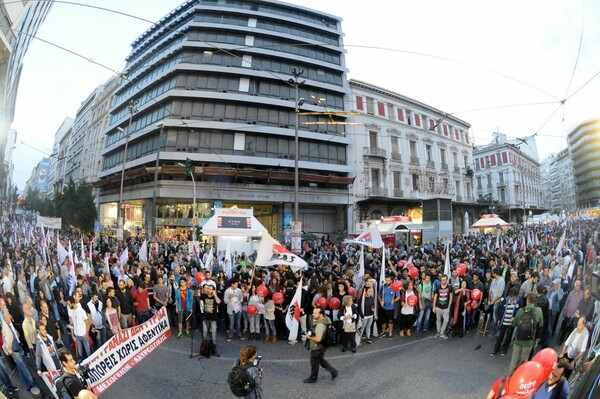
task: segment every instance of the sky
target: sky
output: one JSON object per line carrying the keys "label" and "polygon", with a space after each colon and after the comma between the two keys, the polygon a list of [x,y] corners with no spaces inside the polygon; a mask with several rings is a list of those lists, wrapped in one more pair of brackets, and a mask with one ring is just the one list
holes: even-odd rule
{"label": "sky", "polygon": [[[504,132],[509,139],[536,134],[540,161],[566,147],[566,136],[580,123],[600,116],[600,54],[594,47],[600,40],[600,30],[596,27],[600,18],[600,2],[593,0],[540,0],[495,2],[472,0],[372,0],[368,2],[341,0],[288,0],[293,3],[341,17],[349,78],[365,81],[412,98],[452,114],[470,124],[472,136],[476,145],[489,143],[493,131]],[[37,40],[33,41],[24,60],[13,127],[19,133],[14,156],[15,170],[14,181],[21,190],[37,163],[52,152],[54,134],[66,116],[74,117],[80,105],[95,88],[123,69],[133,41],[156,21],[181,4],[181,0],[74,0],[68,4],[56,2],[37,36],[53,45]],[[106,8],[101,10],[81,5]]]}

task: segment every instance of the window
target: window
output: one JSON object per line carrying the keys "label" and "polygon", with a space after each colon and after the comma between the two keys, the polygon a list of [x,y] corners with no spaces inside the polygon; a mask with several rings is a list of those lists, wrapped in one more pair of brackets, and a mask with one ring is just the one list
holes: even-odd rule
{"label": "window", "polygon": [[430,191],[433,191],[435,186],[435,178],[433,176],[429,176],[428,178],[429,188]]}
{"label": "window", "polygon": [[380,186],[379,171],[380,173],[379,169],[372,169],[371,172],[371,187],[375,188],[379,188]]}
{"label": "window", "polygon": [[356,106],[358,110],[364,110],[363,101],[362,97],[360,96],[356,96]]}
{"label": "window", "polygon": [[464,166],[466,169],[468,166],[468,156],[464,155],[466,156],[463,156]]}
{"label": "window", "polygon": [[394,171],[393,174],[393,184],[394,190],[400,190],[401,188],[401,172],[399,171]]}
{"label": "window", "polygon": [[427,161],[429,162],[433,162],[432,146],[428,144],[426,144]]}
{"label": "window", "polygon": [[499,181],[502,185],[504,182],[504,176],[503,172],[499,172]]}
{"label": "window", "polygon": [[458,157],[458,153],[454,152],[452,153],[454,166],[457,168],[459,167]]}
{"label": "window", "polygon": [[385,116],[385,104],[382,102],[378,102],[378,114],[381,116]]}
{"label": "window", "polygon": [[398,120],[402,122],[404,122],[404,110],[402,108],[398,108],[397,111]]}
{"label": "window", "polygon": [[412,174],[412,187],[414,191],[418,191],[419,189],[419,175],[415,174]]}
{"label": "window", "polygon": [[500,190],[500,198],[501,202],[505,202],[506,201],[505,190],[506,189],[502,188]]}
{"label": "window", "polygon": [[482,188],[481,181],[481,176],[478,176],[477,179],[477,189],[481,189]]}
{"label": "window", "polygon": [[491,175],[488,174],[487,177],[487,187],[490,188],[492,187]]}
{"label": "window", "polygon": [[391,152],[394,153],[399,153],[398,144],[399,144],[398,137],[394,136],[392,136],[391,139]]}
{"label": "window", "polygon": [[456,197],[461,196],[461,182],[457,180],[456,182],[455,180],[456,193]]}
{"label": "window", "polygon": [[373,131],[369,131],[369,142],[370,148],[375,149],[379,148],[378,147],[377,132]]}
{"label": "window", "polygon": [[446,150],[443,148],[441,148],[440,151],[440,155],[441,163],[443,164],[447,164],[446,157]]}
{"label": "window", "polygon": [[444,192],[448,192],[449,186],[448,188],[449,180],[446,178],[444,178],[443,181],[443,188]]}
{"label": "window", "polygon": [[388,103],[387,106],[387,115],[389,119],[393,120],[394,118],[394,108],[393,104]]}
{"label": "window", "polygon": [[417,157],[417,150],[416,141],[412,140],[410,140],[410,156],[413,157]]}
{"label": "window", "polygon": [[470,182],[466,182],[466,194],[468,198],[470,198],[472,197],[472,193],[471,184]]}
{"label": "window", "polygon": [[406,121],[408,125],[412,125],[412,115],[411,111],[407,110],[406,111]]}
{"label": "window", "polygon": [[367,105],[367,113],[371,115],[375,114],[374,113],[374,99],[370,97],[366,97]]}

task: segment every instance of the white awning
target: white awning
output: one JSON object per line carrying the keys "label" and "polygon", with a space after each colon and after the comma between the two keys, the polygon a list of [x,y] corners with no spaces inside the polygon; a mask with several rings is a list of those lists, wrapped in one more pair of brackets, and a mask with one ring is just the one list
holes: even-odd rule
{"label": "white awning", "polygon": [[202,234],[214,236],[239,236],[254,237],[261,236],[266,230],[264,226],[254,217],[252,209],[222,208],[215,208],[215,215],[208,220],[202,227]]}

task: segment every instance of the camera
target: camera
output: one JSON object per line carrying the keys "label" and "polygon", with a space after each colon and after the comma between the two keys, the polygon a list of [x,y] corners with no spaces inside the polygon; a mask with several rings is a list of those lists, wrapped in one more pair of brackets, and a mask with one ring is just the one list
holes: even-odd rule
{"label": "camera", "polygon": [[83,378],[83,379],[87,381],[89,378],[89,372],[90,370],[88,365],[83,365],[82,363],[78,363],[80,364],[77,364],[77,368],[80,374]]}
{"label": "camera", "polygon": [[254,366],[258,366],[261,360],[262,360],[262,356],[259,355],[258,357],[257,355],[253,362]]}

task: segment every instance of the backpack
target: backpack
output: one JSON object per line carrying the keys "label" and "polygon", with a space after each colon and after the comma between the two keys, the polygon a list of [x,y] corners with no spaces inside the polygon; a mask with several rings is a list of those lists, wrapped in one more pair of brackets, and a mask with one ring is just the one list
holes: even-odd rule
{"label": "backpack", "polygon": [[201,343],[199,350],[199,354],[204,357],[209,358],[217,353],[216,348],[213,342],[209,339],[210,340],[203,340]]}
{"label": "backpack", "polygon": [[56,375],[52,378],[54,383],[57,396],[61,399],[73,399],[73,397],[69,392],[66,387],[64,383],[64,379],[67,377],[64,372],[63,374]]}
{"label": "backpack", "polygon": [[517,329],[516,339],[522,341],[528,341],[534,339],[534,325],[533,308],[528,309],[524,309],[524,312]]}
{"label": "backpack", "polygon": [[337,344],[337,333],[336,329],[333,324],[332,322],[331,324],[330,324],[326,326],[326,330],[320,342],[323,346],[323,347],[327,347],[336,346]]}
{"label": "backpack", "polygon": [[248,372],[247,369],[254,366],[250,364],[242,366],[240,360],[237,360],[236,363],[228,375],[227,382],[233,394],[237,397],[245,397],[254,390],[254,382]]}

